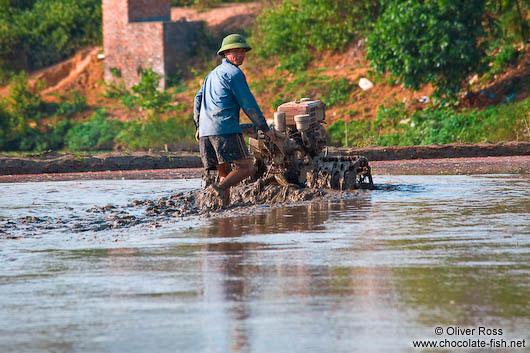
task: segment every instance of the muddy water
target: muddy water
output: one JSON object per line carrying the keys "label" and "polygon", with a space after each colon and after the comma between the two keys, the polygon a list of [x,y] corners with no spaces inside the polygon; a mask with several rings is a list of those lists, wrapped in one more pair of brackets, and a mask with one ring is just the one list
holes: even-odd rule
{"label": "muddy water", "polygon": [[[10,239],[0,232],[0,352],[424,352],[412,346],[413,339],[525,340],[528,348],[530,333],[530,178],[517,176],[388,176],[375,178],[382,190],[360,192],[358,197],[277,208],[260,207],[251,216],[210,218],[192,217],[162,222],[156,229],[143,223],[126,229],[76,233],[58,229]],[[200,185],[198,181],[92,181],[0,185],[0,221],[25,216],[60,218],[82,216],[87,207],[125,204],[133,199],[158,197]],[[447,335],[447,327],[477,328],[472,336]],[[478,335],[478,327],[502,329],[501,336]],[[522,349],[492,349],[491,352],[516,352]],[[445,329],[441,337],[434,333],[436,326]]]}

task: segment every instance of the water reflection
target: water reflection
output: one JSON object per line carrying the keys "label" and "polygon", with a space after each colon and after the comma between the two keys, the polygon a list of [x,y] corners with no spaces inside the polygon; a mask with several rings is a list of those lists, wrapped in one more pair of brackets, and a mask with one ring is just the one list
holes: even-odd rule
{"label": "water reflection", "polygon": [[[321,232],[327,229],[326,223],[335,218],[340,218],[347,214],[350,219],[366,217],[366,212],[371,205],[369,196],[356,199],[332,201],[284,208],[274,208],[262,214],[232,218],[221,218],[213,219],[202,235],[206,238],[216,240],[207,242],[201,256],[203,260],[202,272],[205,289],[203,296],[207,303],[226,303],[225,309],[213,314],[216,322],[222,323],[227,332],[225,338],[229,352],[243,352],[252,351],[253,339],[252,317],[256,316],[252,303],[265,297],[284,298],[291,296],[304,297],[315,305],[322,304],[310,299],[326,293],[345,290],[345,283],[341,278],[341,274],[344,269],[325,266],[315,266],[310,264],[311,251],[298,255],[303,257],[295,266],[284,259],[293,256],[287,249],[294,249],[288,245],[289,241],[301,241],[310,232]],[[271,243],[265,239],[240,241],[246,235],[283,234],[294,233],[286,243]],[[257,265],[260,249],[272,252],[270,260]],[[288,277],[289,285],[271,284],[284,282]],[[350,280],[347,287],[353,286],[354,281]]]}
{"label": "water reflection", "polygon": [[[504,328],[511,338],[524,338],[530,323],[529,241],[525,238],[522,243],[505,234],[500,224],[509,225],[515,217],[518,221],[510,227],[530,236],[529,219],[523,220],[518,215],[527,217],[529,196],[520,194],[520,185],[508,187],[516,199],[502,200],[504,191],[478,185],[468,179],[468,183],[460,193],[467,197],[455,197],[458,183],[413,185],[381,190],[370,197],[272,210],[268,213],[237,218],[214,219],[201,235],[208,240],[201,254],[203,283],[209,289],[203,293],[206,302],[224,302],[216,321],[228,326],[225,340],[229,351],[300,351],[300,347],[294,347],[289,332],[309,335],[322,330],[324,339],[312,338],[305,347],[311,350],[348,351],[344,342],[364,342],[357,345],[363,351],[379,351],[368,343],[378,336],[383,351],[395,346],[395,340],[382,338],[392,330],[394,337],[403,337],[400,348],[411,344],[406,339],[416,338],[421,331],[427,339],[436,325],[496,325]],[[274,335],[278,343],[274,345],[263,340],[264,331]],[[388,328],[388,322],[400,322],[404,324]],[[266,323],[269,318],[274,324]]]}
{"label": "water reflection", "polygon": [[421,322],[430,323],[437,320],[440,324],[479,325],[490,317],[505,318],[508,322],[517,318],[528,320],[530,316],[530,288],[528,281],[530,266],[524,266],[522,270],[506,272],[510,268],[496,267],[492,268],[470,267],[451,267],[417,268],[411,267],[392,270],[392,275],[395,279],[396,288],[400,296],[399,304],[401,308],[412,307],[420,308],[418,318]]}
{"label": "water reflection", "polygon": [[388,176],[384,184],[399,186],[362,194],[351,200],[323,202],[302,206],[266,209],[252,216],[199,220],[185,225],[165,225],[147,233],[135,230],[124,243],[64,243],[60,237],[11,241],[0,250],[0,313],[0,351],[35,352],[57,351],[220,352],[415,352],[411,345],[413,338],[435,338],[433,328],[437,326],[471,327],[480,325],[505,329],[504,339],[527,339],[530,331],[530,192],[530,178],[460,176],[454,177]]}
{"label": "water reflection", "polygon": [[262,213],[237,217],[223,218],[216,218],[212,220],[209,226],[207,226],[203,233],[207,238],[224,237],[239,237],[243,235],[256,234],[277,234],[285,232],[293,232],[322,231],[326,229],[325,223],[331,219],[351,220],[361,218],[365,218],[367,213],[371,206],[371,202],[370,195],[364,195],[356,199],[342,200],[334,200],[289,207],[279,208],[271,208]]}

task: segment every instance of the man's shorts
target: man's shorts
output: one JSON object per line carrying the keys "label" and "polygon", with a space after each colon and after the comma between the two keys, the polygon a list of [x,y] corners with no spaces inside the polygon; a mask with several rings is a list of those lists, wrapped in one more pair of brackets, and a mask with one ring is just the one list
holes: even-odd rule
{"label": "man's shorts", "polygon": [[244,141],[242,134],[234,133],[235,134],[216,135],[200,137],[199,142],[201,157],[204,168],[210,170],[214,170],[218,164],[228,163],[243,159],[250,158],[250,155]]}

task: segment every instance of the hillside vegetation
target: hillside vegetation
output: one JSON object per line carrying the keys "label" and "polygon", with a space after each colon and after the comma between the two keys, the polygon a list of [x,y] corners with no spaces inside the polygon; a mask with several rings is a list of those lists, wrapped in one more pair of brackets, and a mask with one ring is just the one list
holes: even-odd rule
{"label": "hillside vegetation", "polygon": [[85,46],[101,43],[101,0],[0,0],[0,81],[4,81],[9,78],[10,72],[24,70],[35,70],[58,62],[73,54],[77,50]]}
{"label": "hillside vegetation", "polygon": [[[429,144],[433,143],[523,141],[530,140],[530,93],[529,4],[521,0],[389,1],[351,0],[290,0],[281,2],[266,2],[253,27],[240,29],[249,39],[254,48],[243,67],[253,91],[267,117],[281,103],[302,97],[318,98],[326,102],[329,138],[333,144],[353,146]],[[180,148],[194,145],[191,102],[203,78],[219,61],[215,53],[219,40],[219,33],[203,32],[205,46],[190,69],[171,78],[170,87],[163,91],[158,90],[156,74],[150,70],[145,71],[140,82],[129,91],[122,85],[106,85],[101,81],[94,88],[77,90],[71,86],[55,93],[46,91],[43,83],[29,78],[25,73],[60,61],[78,49],[101,41],[101,3],[95,0],[0,0],[0,76],[9,81],[0,104],[0,150],[35,151],[50,149],[88,150],[115,149]],[[173,4],[206,7],[225,2],[220,0],[177,0]],[[365,92],[357,85],[361,76],[370,79],[376,86]]]}

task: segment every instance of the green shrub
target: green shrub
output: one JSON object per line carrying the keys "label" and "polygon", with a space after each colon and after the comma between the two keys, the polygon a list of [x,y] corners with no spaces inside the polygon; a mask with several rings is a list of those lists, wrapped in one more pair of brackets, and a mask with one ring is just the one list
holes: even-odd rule
{"label": "green shrub", "polygon": [[6,103],[7,112],[11,115],[14,123],[14,127],[20,127],[38,121],[43,116],[46,109],[44,104],[39,94],[30,88],[28,82],[27,74],[23,71],[18,74],[13,75],[10,86],[10,92],[7,98]]}
{"label": "green shrub", "polygon": [[255,47],[258,54],[264,58],[279,57],[280,61],[280,67],[291,72],[299,71],[306,68],[311,59],[310,50],[337,49],[342,48],[360,32],[368,31],[373,16],[376,16],[379,10],[379,2],[366,0],[290,0],[279,3],[271,8],[264,10],[257,20],[255,36],[256,42]]}
{"label": "green shrub", "polygon": [[38,134],[35,137],[34,145],[26,150],[40,151],[51,150],[56,150],[64,148],[65,137],[67,133],[72,126],[69,120],[65,118],[54,124],[46,127],[45,131]]}
{"label": "green shrub", "polygon": [[489,0],[487,3],[487,10],[491,13],[490,20],[491,34],[492,32],[493,37],[502,38],[505,43],[527,42],[530,38],[530,19],[529,15],[530,7],[530,2],[518,0]]}
{"label": "green shrub", "polygon": [[75,150],[93,150],[112,149],[114,145],[114,140],[123,123],[115,120],[107,119],[104,110],[98,110],[91,116],[90,120],[75,125],[67,132],[65,139],[65,144],[68,149]]}
{"label": "green shrub", "polygon": [[7,144],[9,140],[9,135],[12,128],[12,122],[11,117],[7,111],[4,104],[1,100],[0,103],[0,150],[4,150],[7,146]]}
{"label": "green shrub", "polygon": [[118,99],[124,95],[129,93],[123,81],[115,82],[116,81],[112,81],[110,82],[105,84],[105,90],[103,94],[104,97],[112,99]]}
{"label": "green shrub", "polygon": [[416,90],[424,84],[431,83],[435,86],[437,95],[454,96],[467,76],[481,68],[481,61],[485,54],[484,44],[479,44],[483,35],[482,18],[484,14],[484,0],[462,0],[454,1],[436,0],[432,1],[412,0],[390,2],[376,24],[374,30],[368,37],[368,58],[379,72],[389,71],[403,82],[405,86]]}
{"label": "green shrub", "polygon": [[70,116],[78,112],[81,112],[87,109],[88,107],[85,96],[80,95],[79,92],[74,90],[70,93],[68,97],[62,97],[71,100],[71,103],[67,100],[62,100],[58,103],[50,102],[52,103],[46,103],[47,109],[45,109],[54,116]]}
{"label": "green shrub", "polygon": [[10,92],[5,101],[0,104],[0,126],[3,130],[0,134],[0,149],[15,151],[38,151],[63,148],[64,142],[64,137],[71,126],[69,120],[64,118],[87,109],[86,98],[74,91],[58,103],[45,103],[38,92],[40,84],[36,84],[37,88],[30,88],[26,74],[23,71],[13,76],[10,87]]}
{"label": "green shrub", "polygon": [[0,5],[0,67],[4,70],[34,70],[57,62],[69,56],[76,50],[90,44],[99,43],[101,39],[101,0],[42,0],[8,1],[4,0]]}
{"label": "green shrub", "polygon": [[[3,144],[0,148],[7,151],[43,151],[51,149],[56,150],[64,147],[64,137],[71,126],[68,119],[63,119],[57,123],[39,128],[25,125],[11,131],[4,140]],[[1,135],[0,133],[0,140],[2,140]]]}
{"label": "green shrub", "polygon": [[187,119],[169,118],[165,120],[155,116],[151,116],[147,122],[138,121],[130,121],[126,123],[116,137],[116,142],[131,149],[163,148],[165,144],[170,145],[179,145],[194,144],[194,138],[195,128],[191,118]]}
{"label": "green shrub", "polygon": [[115,99],[119,99],[122,104],[130,110],[137,108],[146,111],[151,115],[165,113],[171,111],[178,110],[178,106],[172,104],[173,94],[165,90],[161,91],[158,89],[160,82],[160,76],[151,69],[147,69],[142,72],[139,82],[131,88],[132,92],[127,89],[123,82],[114,83],[110,83],[106,86],[105,97]]}
{"label": "green shrub", "polygon": [[347,141],[345,139],[345,132],[346,126],[347,124],[342,120],[337,120],[332,124],[328,127],[327,131],[328,137],[328,142],[330,145],[339,146],[344,146],[348,145]]}
{"label": "green shrub", "polygon": [[104,97],[119,100],[121,104],[130,110],[134,110],[136,107],[136,98],[126,87],[123,81],[115,82],[113,81],[105,85]]}
{"label": "green shrub", "polygon": [[501,49],[499,53],[491,57],[491,67],[488,73],[488,77],[492,77],[497,74],[510,65],[514,64],[517,60],[520,53],[514,45],[506,45],[501,47]]}
{"label": "green shrub", "polygon": [[172,105],[172,93],[158,90],[159,78],[152,70],[146,70],[142,75],[140,82],[132,88],[134,95],[120,85],[111,85],[107,87],[107,96],[117,98],[130,104],[130,108],[138,108],[148,111],[146,123],[135,121],[124,123],[106,118],[104,110],[97,110],[87,122],[71,123],[66,117],[87,109],[86,98],[74,91],[65,96],[61,96],[59,103],[44,103],[37,91],[30,89],[26,74],[23,72],[13,77],[10,94],[4,102],[0,102],[0,149],[16,151],[40,151],[50,149],[59,149],[65,147],[72,150],[91,150],[112,149],[117,141],[122,145],[135,149],[142,148],[161,147],[165,144],[172,145],[193,143],[194,129],[191,118],[187,120],[172,118],[162,121],[159,114],[181,109],[182,105]]}
{"label": "green shrub", "polygon": [[176,94],[184,92],[187,88],[184,84],[184,78],[182,70],[177,66],[177,68],[172,73],[167,76],[166,80],[166,84],[168,88],[173,88],[173,92]]}
{"label": "green shrub", "polygon": [[158,90],[160,80],[160,76],[151,69],[147,69],[142,72],[139,82],[131,88],[135,94],[136,92],[135,103],[140,109],[150,111],[156,113],[162,113],[172,110],[172,95],[165,90],[163,91]]}

